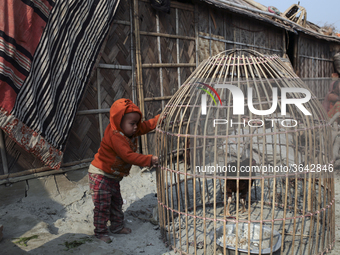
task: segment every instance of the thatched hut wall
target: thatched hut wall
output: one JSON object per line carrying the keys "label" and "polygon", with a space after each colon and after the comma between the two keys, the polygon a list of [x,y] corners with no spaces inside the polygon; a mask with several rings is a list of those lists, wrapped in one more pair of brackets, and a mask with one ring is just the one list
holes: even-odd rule
{"label": "thatched hut wall", "polygon": [[298,41],[298,58],[297,60],[299,64],[296,66],[296,70],[300,77],[303,78],[329,77],[330,77],[333,72],[333,60],[332,58],[333,54],[330,48],[330,43],[323,40],[312,38],[314,37],[308,36],[300,35]]}
{"label": "thatched hut wall", "polygon": [[308,35],[300,34],[297,38],[298,43],[296,55],[296,62],[298,63],[295,68],[297,74],[304,80],[307,85],[319,99],[319,100],[323,100],[328,91],[329,86],[332,81],[331,76],[334,71],[333,60],[333,56],[335,53],[331,46],[331,42],[319,39],[314,38]]}
{"label": "thatched hut wall", "polygon": [[[83,101],[78,110],[67,144],[63,162],[68,165],[83,162],[89,162],[97,151],[99,147],[102,134],[109,121],[109,109],[111,104],[119,98],[124,97],[130,98],[141,107],[147,120],[159,113],[171,97],[202,60],[221,51],[233,48],[250,48],[265,54],[276,54],[283,57],[288,54],[295,69],[304,78],[330,77],[333,70],[330,60],[332,56],[329,43],[325,40],[319,39],[299,33],[296,46],[290,44],[288,35],[293,35],[291,28],[282,24],[276,24],[274,19],[265,18],[257,13],[249,15],[240,9],[231,10],[231,7],[215,6],[204,1],[194,1],[190,3],[183,3],[172,1],[170,15],[152,9],[148,0],[121,0],[105,46],[100,57],[99,63],[94,71],[86,90]],[[43,167],[40,161],[22,149],[5,136],[5,143],[8,165],[8,174]],[[144,153],[154,153],[154,134],[152,133],[141,139],[139,148]],[[310,80],[312,90],[320,91],[320,95],[324,93],[324,89],[320,89],[319,83]],[[1,161],[0,175],[6,173]],[[333,42],[333,50],[339,43]]]}
{"label": "thatched hut wall", "polygon": [[[222,51],[234,48],[250,48],[266,54],[276,54],[282,56],[284,52],[284,31],[263,22],[255,22],[251,19],[235,13],[200,2],[195,5],[177,3],[173,5],[169,14],[159,13],[150,7],[148,2],[139,1],[139,9],[140,17],[139,22],[141,43],[142,77],[137,78],[142,79],[145,105],[145,114],[147,119],[152,117],[159,113],[166,103],[179,87],[189,76],[197,65],[203,60]],[[147,142],[153,144],[153,134],[149,134]],[[153,153],[153,146],[146,146],[150,148]]]}

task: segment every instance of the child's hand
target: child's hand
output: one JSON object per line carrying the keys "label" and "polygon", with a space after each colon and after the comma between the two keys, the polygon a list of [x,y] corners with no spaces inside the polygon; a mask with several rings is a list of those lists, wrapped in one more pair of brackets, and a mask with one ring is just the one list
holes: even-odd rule
{"label": "child's hand", "polygon": [[151,162],[151,166],[155,167],[156,166],[159,164],[158,157],[156,156],[152,156]]}
{"label": "child's hand", "polygon": [[167,117],[167,113],[164,113],[164,114],[161,119],[162,121]]}

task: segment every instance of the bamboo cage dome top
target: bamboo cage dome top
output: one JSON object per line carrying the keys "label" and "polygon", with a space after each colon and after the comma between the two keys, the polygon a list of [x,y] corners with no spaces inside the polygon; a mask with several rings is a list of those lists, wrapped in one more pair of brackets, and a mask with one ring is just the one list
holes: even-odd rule
{"label": "bamboo cage dome top", "polygon": [[[216,244],[221,244],[221,232],[226,239],[227,224],[237,224],[231,228],[237,229],[242,224],[254,224],[264,233],[264,222],[271,224],[271,237],[282,242],[280,246],[281,254],[298,254],[299,249],[308,249],[307,254],[316,254],[332,244],[334,236],[330,224],[334,219],[334,193],[331,128],[328,122],[328,118],[320,103],[299,77],[277,56],[267,56],[252,50],[234,49],[217,54],[202,62],[168,102],[162,113],[156,131],[156,153],[160,159],[160,168],[157,181],[161,230],[163,238],[176,250],[186,254],[196,254],[196,246],[190,247],[190,240],[202,240],[203,254],[212,247],[216,253]],[[247,216],[244,221],[239,215],[239,197],[243,207],[248,200]],[[319,217],[321,211],[325,212],[324,221],[317,226],[308,217]],[[243,252],[257,252],[261,247],[251,247],[250,241]],[[293,224],[292,236],[285,236],[285,228]],[[236,203],[233,208],[231,194],[235,194]],[[308,240],[300,239],[300,235],[310,235]],[[228,219],[230,212],[234,212],[234,219]],[[283,244],[293,240],[293,247]],[[208,233],[213,241],[213,246],[207,239]]]}
{"label": "bamboo cage dome top", "polygon": [[[195,143],[216,139],[231,144],[240,143],[249,148],[250,137],[261,137],[265,134],[269,137],[288,136],[299,140],[290,146],[293,150],[296,146],[305,147],[305,157],[296,158],[296,154],[290,159],[291,163],[299,164],[303,161],[326,164],[331,163],[332,154],[324,140],[329,138],[330,132],[327,115],[317,99],[298,76],[276,55],[267,56],[251,50],[236,49],[222,52],[202,62],[199,66],[184,83],[167,104],[162,114],[165,118],[157,129],[157,132],[171,136],[179,141],[189,138]],[[257,156],[256,160],[265,164],[265,157]],[[240,152],[233,159],[240,158],[243,147]],[[322,162],[316,162],[318,160],[317,153]],[[288,166],[289,160],[285,162],[281,162]],[[187,147],[195,145],[191,142]],[[320,143],[316,148],[316,141]],[[308,92],[311,98],[304,93]]]}

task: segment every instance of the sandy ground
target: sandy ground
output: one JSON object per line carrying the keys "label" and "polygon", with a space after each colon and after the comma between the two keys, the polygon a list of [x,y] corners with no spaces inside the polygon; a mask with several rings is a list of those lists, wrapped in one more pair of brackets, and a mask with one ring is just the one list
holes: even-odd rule
{"label": "sandy ground", "polygon": [[[109,245],[93,237],[93,204],[88,192],[87,168],[63,174],[25,181],[6,186],[0,185],[0,224],[4,226],[3,239],[0,243],[0,254],[112,254],[117,255],[126,254],[171,255],[175,253],[166,248],[160,237],[160,232],[157,225],[152,224],[149,220],[152,216],[153,209],[157,204],[155,171],[141,173],[139,167],[133,167],[130,176],[121,181],[121,187],[124,204],[126,226],[132,228],[132,233],[128,235],[112,235],[113,242]],[[336,239],[335,248],[330,254],[339,254],[338,250],[340,246],[340,194],[340,185],[335,185],[336,193]],[[340,183],[340,170],[335,175],[336,183]],[[30,241],[18,243],[23,237],[31,237]],[[82,244],[73,248],[74,244]]]}
{"label": "sandy ground", "polygon": [[[88,192],[87,169],[78,170],[59,175],[51,176],[30,180],[26,182],[15,183],[8,187],[0,186],[0,222],[4,227],[4,238],[0,243],[0,254],[112,254],[116,255],[127,254],[162,254],[169,251],[160,238],[160,232],[157,225],[153,225],[148,220],[152,215],[153,209],[157,204],[155,171],[140,173],[140,167],[132,167],[131,176],[123,179],[121,186],[124,202],[125,219],[126,225],[132,229],[132,233],[128,235],[112,235],[113,242],[109,244],[104,243],[93,236],[93,204]],[[25,243],[16,243],[23,237],[36,237]],[[78,243],[85,243],[73,248],[68,245]]]}

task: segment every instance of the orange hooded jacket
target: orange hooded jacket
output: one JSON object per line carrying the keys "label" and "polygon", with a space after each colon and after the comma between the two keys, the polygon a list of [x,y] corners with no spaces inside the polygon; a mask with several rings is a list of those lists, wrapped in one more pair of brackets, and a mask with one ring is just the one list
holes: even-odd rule
{"label": "orange hooded jacket", "polygon": [[[110,122],[106,129],[98,151],[95,155],[94,159],[91,164],[105,172],[120,177],[127,176],[132,165],[137,165],[142,167],[147,166],[151,166],[151,161],[152,155],[144,155],[136,152],[137,150],[137,136],[145,134],[155,129],[159,116],[158,115],[154,118],[147,121],[141,122],[142,114],[140,110],[131,100],[122,98],[114,102],[110,110]],[[121,121],[124,115],[131,112],[135,112],[139,113],[141,117],[138,126],[137,132],[130,138],[125,136],[120,126]]]}

